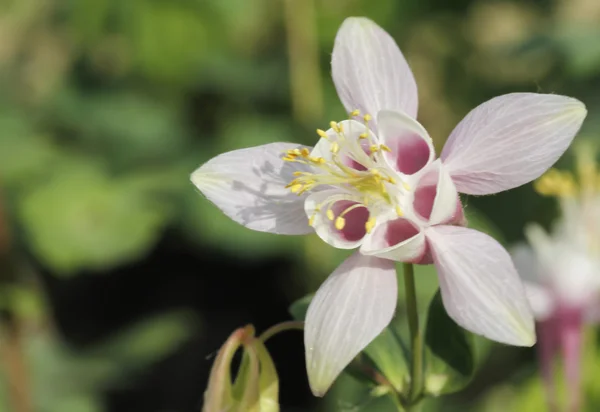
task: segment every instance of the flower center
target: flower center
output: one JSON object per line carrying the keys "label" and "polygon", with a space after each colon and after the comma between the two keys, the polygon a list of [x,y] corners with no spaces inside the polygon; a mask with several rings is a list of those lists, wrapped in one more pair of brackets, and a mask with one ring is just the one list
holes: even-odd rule
{"label": "flower center", "polygon": [[[341,230],[345,227],[345,215],[360,207],[366,207],[371,213],[364,227],[368,233],[375,225],[373,209],[388,208],[394,209],[399,217],[403,215],[398,195],[410,189],[409,185],[397,174],[392,171],[383,157],[382,152],[390,151],[389,147],[378,142],[377,137],[369,130],[369,122],[372,118],[369,114],[362,116],[362,124],[353,120],[338,123],[334,121],[330,122],[330,131],[317,130],[317,134],[323,139],[312,152],[305,148],[288,150],[283,158],[284,161],[300,163],[311,166],[312,172],[298,171],[294,173],[295,178],[285,187],[299,195],[312,190],[319,186],[334,186],[344,189],[339,195],[332,196],[325,202],[317,207],[316,214],[324,207],[327,207],[326,216],[335,223],[336,229]],[[336,217],[333,212],[332,205],[340,200],[350,200],[356,203],[344,210]],[[350,118],[359,117],[359,112],[356,110],[350,113]],[[311,225],[314,220],[314,215],[308,220]]]}

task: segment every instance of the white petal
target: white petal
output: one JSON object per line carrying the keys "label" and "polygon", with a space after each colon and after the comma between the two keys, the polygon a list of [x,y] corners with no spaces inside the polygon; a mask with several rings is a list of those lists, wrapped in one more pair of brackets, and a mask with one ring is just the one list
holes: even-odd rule
{"label": "white petal", "polygon": [[418,227],[408,220],[402,219],[391,220],[376,226],[371,234],[364,238],[360,251],[365,255],[370,255],[401,262],[418,262],[423,256],[426,249],[425,237],[423,232]]}
{"label": "white petal", "polygon": [[488,235],[471,229],[453,226],[435,226],[427,229],[426,234],[438,273],[444,305],[449,315],[461,326],[470,331],[502,343],[521,346],[532,346],[535,342],[535,336],[533,316],[525,294],[523,286],[508,254],[502,246]]}
{"label": "white petal", "polygon": [[430,225],[435,225],[457,220],[457,213],[461,211],[459,200],[458,193],[450,176],[439,159],[429,166],[423,173],[419,181],[415,190],[413,205],[418,215],[428,221]]}
{"label": "white petal", "polygon": [[398,111],[382,110],[377,114],[377,123],[379,140],[390,148],[391,152],[385,152],[386,159],[392,168],[401,173],[409,175],[417,172],[433,161],[435,154],[432,140],[427,132],[419,122],[406,114]]}
{"label": "white petal", "polygon": [[374,116],[382,109],[400,110],[415,118],[417,114],[418,102],[417,87],[412,73],[404,57],[393,39],[379,26],[367,18],[352,17],[345,20],[337,33],[332,59],[332,75],[340,99],[348,112],[359,109],[362,114],[368,113]]}
{"label": "white petal", "polygon": [[[336,141],[338,148],[340,157],[345,165],[353,167],[356,163],[369,165],[371,162],[367,153],[368,147],[368,143],[377,144],[378,140],[371,130],[366,127],[364,123],[361,123],[355,120],[345,120],[338,123],[338,125],[342,130],[341,134],[335,131],[331,128],[325,132],[328,137],[319,139],[319,140],[311,152],[311,156],[316,157],[322,157],[328,162],[332,160],[332,143]],[[360,135],[364,133],[368,133],[369,138],[360,140]]]}
{"label": "white petal", "polygon": [[237,150],[222,154],[210,160],[191,174],[191,181],[206,197],[234,221],[254,230],[279,234],[294,235],[311,233],[313,229],[309,226],[304,210],[304,196],[297,196],[284,187],[294,178],[293,172],[306,169],[298,163],[291,163],[281,160],[286,150],[303,147],[293,143],[274,143],[261,146]]}
{"label": "white petal", "polygon": [[[325,242],[334,247],[342,249],[352,249],[358,247],[362,242],[363,238],[366,233],[365,224],[369,216],[368,210],[362,207],[357,209],[345,216],[346,220],[346,226],[341,230],[337,230],[335,226],[335,218],[339,215],[341,211],[334,207],[338,202],[346,202],[350,201],[358,203],[351,195],[343,192],[339,189],[330,189],[313,193],[307,197],[305,204],[305,214],[312,220],[312,224],[318,236]],[[327,216],[328,210],[331,210],[333,214],[333,220]]]}
{"label": "white petal", "polygon": [[359,352],[365,348],[390,323],[395,310],[397,298],[397,283],[394,262],[373,257],[367,257],[355,252],[333,272],[318,290],[307,311],[305,329],[306,364],[310,386],[315,396],[321,396],[326,392],[337,377]]}
{"label": "white petal", "polygon": [[576,99],[552,94],[514,93],[493,98],[474,109],[462,120],[449,137],[442,152],[441,156],[450,173],[459,192],[479,195],[495,193],[517,187],[536,179],[552,166],[565,151],[580,127],[587,113],[585,106]]}

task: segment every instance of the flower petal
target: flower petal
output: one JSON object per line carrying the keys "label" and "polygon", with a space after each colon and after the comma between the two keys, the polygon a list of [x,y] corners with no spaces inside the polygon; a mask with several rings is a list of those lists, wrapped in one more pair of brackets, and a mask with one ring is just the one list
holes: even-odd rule
{"label": "flower petal", "polygon": [[398,111],[382,110],[377,114],[378,135],[380,142],[388,146],[392,151],[385,154],[386,159],[393,168],[401,173],[409,175],[413,174],[424,168],[428,164],[433,161],[435,154],[432,140],[427,132],[419,122],[404,113]]}
{"label": "flower petal", "polygon": [[409,220],[401,218],[399,219],[391,220],[376,226],[371,234],[364,239],[360,251],[363,255],[370,255],[401,262],[418,262],[423,256],[426,249],[425,237],[422,231]]}
{"label": "flower petal", "polygon": [[[369,158],[370,149],[368,143],[377,144],[378,140],[371,130],[363,123],[351,119],[339,122],[337,125],[339,132],[331,128],[325,132],[328,137],[319,139],[319,140],[311,152],[311,156],[316,157],[322,157],[328,162],[332,161],[334,156],[332,151],[335,144],[337,153],[345,165],[360,170],[367,170],[363,164],[369,165],[372,161]],[[369,139],[361,139],[360,136],[366,132]]]}
{"label": "flower petal", "polygon": [[[369,211],[350,195],[338,189],[330,189],[314,193],[308,196],[305,203],[305,212],[318,236],[324,241],[334,247],[342,249],[351,249],[357,247],[361,244],[366,232],[366,223],[369,217]],[[344,222],[341,228],[336,227],[338,217],[343,219]]]}
{"label": "flower petal", "polygon": [[326,392],[337,377],[359,352],[365,348],[390,323],[395,310],[397,298],[397,285],[395,267],[392,261],[363,256],[356,251],[334,271],[318,290],[307,311],[305,327],[305,343],[307,371],[311,389],[316,396],[321,396]]}
{"label": "flower petal", "polygon": [[417,87],[412,73],[405,59],[395,42],[388,33],[372,21],[366,18],[351,17],[345,20],[340,28],[336,37],[332,58],[332,75],[340,99],[348,112],[359,109],[363,114],[367,113],[375,116],[381,109],[400,110],[413,117],[417,116],[418,100]]}
{"label": "flower petal", "polygon": [[462,120],[449,137],[442,152],[441,156],[450,173],[459,192],[478,195],[491,194],[517,187],[534,180],[542,174],[564,153],[582,124],[587,112],[584,104],[575,99],[559,95],[527,93],[513,93],[493,98],[474,109]]}
{"label": "flower petal", "polygon": [[517,346],[532,346],[535,342],[534,321],[522,284],[506,250],[490,236],[471,229],[453,226],[436,226],[426,229],[426,234],[438,273],[444,305],[448,313],[458,324],[466,329],[496,341]]}
{"label": "flower petal", "polygon": [[428,170],[423,173],[417,185],[414,195],[413,207],[420,217],[429,222],[430,225],[452,222],[462,219],[459,214],[462,210],[458,193],[450,176],[439,159],[428,167]]}
{"label": "flower petal", "polygon": [[222,154],[210,160],[191,174],[191,181],[206,197],[234,221],[256,231],[290,235],[308,234],[312,232],[303,209],[305,196],[297,196],[284,187],[294,178],[293,172],[306,169],[302,164],[285,162],[282,158],[285,151],[303,146],[290,143],[273,143],[261,146],[237,150]]}

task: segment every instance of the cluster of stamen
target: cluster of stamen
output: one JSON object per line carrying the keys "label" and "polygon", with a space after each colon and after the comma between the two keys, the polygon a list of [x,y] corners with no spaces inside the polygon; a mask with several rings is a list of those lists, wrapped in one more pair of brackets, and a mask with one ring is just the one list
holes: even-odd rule
{"label": "cluster of stamen", "polygon": [[[362,117],[365,127],[365,131],[359,135],[358,140],[347,138],[342,124],[334,121],[330,122],[330,128],[335,132],[335,136],[328,135],[325,131],[318,129],[316,134],[329,142],[330,160],[320,156],[313,156],[308,148],[300,148],[288,150],[283,158],[284,161],[305,164],[320,170],[320,173],[298,171],[294,173],[295,178],[286,186],[293,193],[300,195],[321,185],[343,186],[359,193],[358,199],[355,195],[347,198],[334,197],[323,204],[316,205],[314,214],[309,218],[309,224],[313,226],[316,214],[326,207],[326,216],[332,222],[337,230],[342,230],[346,224],[345,216],[352,211],[361,207],[367,207],[374,202],[381,201],[393,205],[394,201],[390,196],[386,184],[397,184],[396,179],[388,174],[388,169],[381,164],[380,156],[381,152],[391,152],[390,148],[384,144],[380,144],[374,141],[369,129],[369,122],[373,118],[367,114]],[[342,211],[336,218],[332,208],[333,204],[341,200],[347,200],[355,203]],[[368,234],[376,224],[375,217],[371,215],[365,224],[365,229]],[[360,170],[344,163],[343,159],[352,160],[366,169]],[[350,113],[350,118],[361,116],[360,112],[356,110]],[[395,205],[396,213],[400,216],[404,215],[399,205]],[[406,183],[402,182],[404,190],[411,190]]]}

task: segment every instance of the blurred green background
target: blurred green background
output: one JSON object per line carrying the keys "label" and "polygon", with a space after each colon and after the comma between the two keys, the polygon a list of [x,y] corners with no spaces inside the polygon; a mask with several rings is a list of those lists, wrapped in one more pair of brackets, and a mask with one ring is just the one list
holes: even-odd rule
{"label": "blurred green background", "polygon": [[[330,78],[330,56],[336,31],[345,17],[362,14],[376,21],[398,41],[417,79],[420,100],[419,119],[431,133],[439,151],[450,131],[471,108],[496,95],[520,90],[571,95],[585,101],[590,114],[579,139],[600,138],[600,4],[597,0],[487,1],[483,0],[127,0],[0,0],[0,412],[198,411],[215,351],[235,328],[251,322],[260,330],[289,318],[288,305],[316,288],[348,253],[333,250],[314,237],[281,237],[252,232],[230,221],[198,194],[187,178],[196,167],[221,152],[276,141],[315,144],[315,129],[346,117]],[[509,411],[543,410],[544,404],[533,351],[479,342],[480,369],[470,388],[454,396],[427,403],[427,411]],[[311,398],[305,376],[301,334],[290,332],[269,344],[281,376],[282,411],[385,411],[386,405],[372,406],[350,377],[343,377],[324,402]],[[473,225],[491,232],[507,245],[521,239],[524,224],[533,220],[547,225],[557,213],[553,201],[538,197],[529,185],[505,194],[464,200]],[[593,347],[586,355],[587,410],[600,409],[597,379],[600,360]],[[438,282],[431,268],[417,270],[423,311]],[[569,154],[561,162],[568,167]]]}

